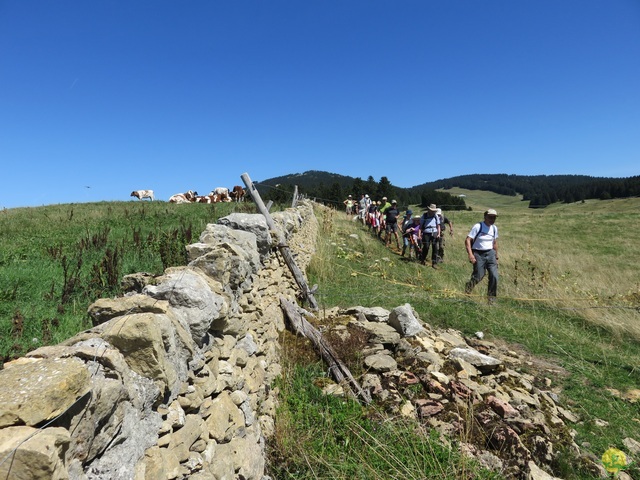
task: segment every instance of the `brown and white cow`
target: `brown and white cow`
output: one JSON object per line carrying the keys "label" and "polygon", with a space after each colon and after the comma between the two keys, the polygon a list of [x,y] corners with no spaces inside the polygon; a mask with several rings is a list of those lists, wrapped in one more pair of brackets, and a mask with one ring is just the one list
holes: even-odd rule
{"label": "brown and white cow", "polygon": [[209,204],[211,203],[215,203],[215,199],[214,196],[208,195],[210,196],[197,196],[195,202],[198,203],[205,203]]}
{"label": "brown and white cow", "polygon": [[237,201],[235,202],[240,202],[244,201],[245,191],[245,189],[241,186],[237,185],[232,188],[230,195],[233,200]]}
{"label": "brown and white cow", "polygon": [[154,200],[154,194],[153,190],[135,190],[137,191],[133,191],[130,195],[131,197],[135,197],[141,200],[145,198],[149,198],[151,202],[152,201]]}
{"label": "brown and white cow", "polygon": [[209,196],[213,196],[214,198],[214,203],[219,202],[230,202],[231,198],[229,194],[229,189],[225,187],[217,187],[209,193]]}
{"label": "brown and white cow", "polygon": [[169,203],[175,203],[179,204],[184,203],[191,203],[195,202],[198,195],[198,193],[191,190],[187,192],[173,195],[169,198]]}
{"label": "brown and white cow", "polygon": [[180,193],[181,194],[176,194],[172,195],[169,199],[169,203],[174,203],[179,204],[186,203],[190,203],[190,202],[186,197],[184,194]]}

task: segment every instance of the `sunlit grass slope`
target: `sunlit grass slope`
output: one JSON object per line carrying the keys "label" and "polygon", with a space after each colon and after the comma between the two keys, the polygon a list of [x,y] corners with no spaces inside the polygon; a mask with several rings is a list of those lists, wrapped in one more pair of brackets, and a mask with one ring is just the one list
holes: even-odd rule
{"label": "sunlit grass slope", "polygon": [[[490,339],[511,344],[567,371],[566,377],[548,374],[553,386],[582,418],[576,426],[577,442],[598,457],[610,446],[621,448],[625,437],[640,438],[640,414],[636,403],[623,399],[626,394],[631,400],[640,382],[640,286],[635,259],[640,250],[635,238],[640,219],[640,199],[616,200],[554,205],[546,209],[529,210],[525,201],[492,193],[460,190],[473,211],[444,213],[454,222],[454,237],[447,236],[445,262],[438,271],[400,258],[397,252],[388,249],[360,224],[347,219],[344,213],[319,209],[321,234],[317,255],[309,269],[310,283],[320,285],[316,296],[323,307],[360,305],[390,308],[409,302],[424,320],[438,327],[453,327],[468,335],[481,330]],[[464,285],[472,271],[464,247],[464,238],[474,223],[480,221],[485,208],[496,208],[499,213],[497,224],[500,230],[500,285],[497,305],[488,307],[486,300],[486,280],[479,284],[471,297],[464,294]],[[587,478],[569,470],[562,478]]]}

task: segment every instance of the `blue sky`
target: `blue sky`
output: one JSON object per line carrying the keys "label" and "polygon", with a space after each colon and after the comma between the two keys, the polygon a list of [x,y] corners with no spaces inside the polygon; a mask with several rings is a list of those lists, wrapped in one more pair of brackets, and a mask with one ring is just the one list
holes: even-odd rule
{"label": "blue sky", "polygon": [[357,0],[206,0],[172,1],[0,0],[0,208],[108,200],[129,200],[132,189],[153,189],[160,200],[190,189],[206,194],[215,187],[241,184],[240,175],[246,171],[254,181],[311,169],[364,178],[386,176],[396,186],[409,187],[433,180],[471,173],[562,174],[622,177],[640,175],[640,1],[636,0]]}

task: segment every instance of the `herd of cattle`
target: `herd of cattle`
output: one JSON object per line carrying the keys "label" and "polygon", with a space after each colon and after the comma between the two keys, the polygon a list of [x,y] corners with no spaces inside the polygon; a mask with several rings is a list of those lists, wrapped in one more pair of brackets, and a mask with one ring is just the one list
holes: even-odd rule
{"label": "herd of cattle", "polygon": [[[218,187],[211,191],[208,195],[200,196],[197,192],[190,190],[184,193],[180,193],[173,195],[169,198],[169,202],[178,204],[185,203],[201,203],[236,202],[240,202],[244,201],[246,191],[243,187],[235,185],[231,190],[225,187]],[[141,200],[147,198],[154,201],[154,194],[153,190],[136,190],[131,193],[130,197],[135,197]]]}

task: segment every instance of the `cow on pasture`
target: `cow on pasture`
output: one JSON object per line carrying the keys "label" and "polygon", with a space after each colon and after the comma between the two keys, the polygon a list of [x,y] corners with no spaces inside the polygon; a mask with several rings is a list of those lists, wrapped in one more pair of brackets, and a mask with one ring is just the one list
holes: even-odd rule
{"label": "cow on pasture", "polygon": [[142,200],[145,198],[149,198],[151,202],[152,201],[154,200],[154,194],[153,190],[136,190],[131,193],[129,196],[139,198],[137,199]]}
{"label": "cow on pasture", "polygon": [[169,198],[169,202],[178,204],[183,203],[194,203],[198,195],[195,191],[190,190],[186,192],[173,195]]}
{"label": "cow on pasture", "polygon": [[243,202],[246,191],[245,190],[242,186],[236,185],[232,189],[230,194],[231,198],[235,200],[237,202]]}
{"label": "cow on pasture", "polygon": [[229,194],[229,189],[225,187],[217,187],[209,193],[209,196],[213,196],[214,198],[214,203],[219,202],[230,202],[231,198]]}

